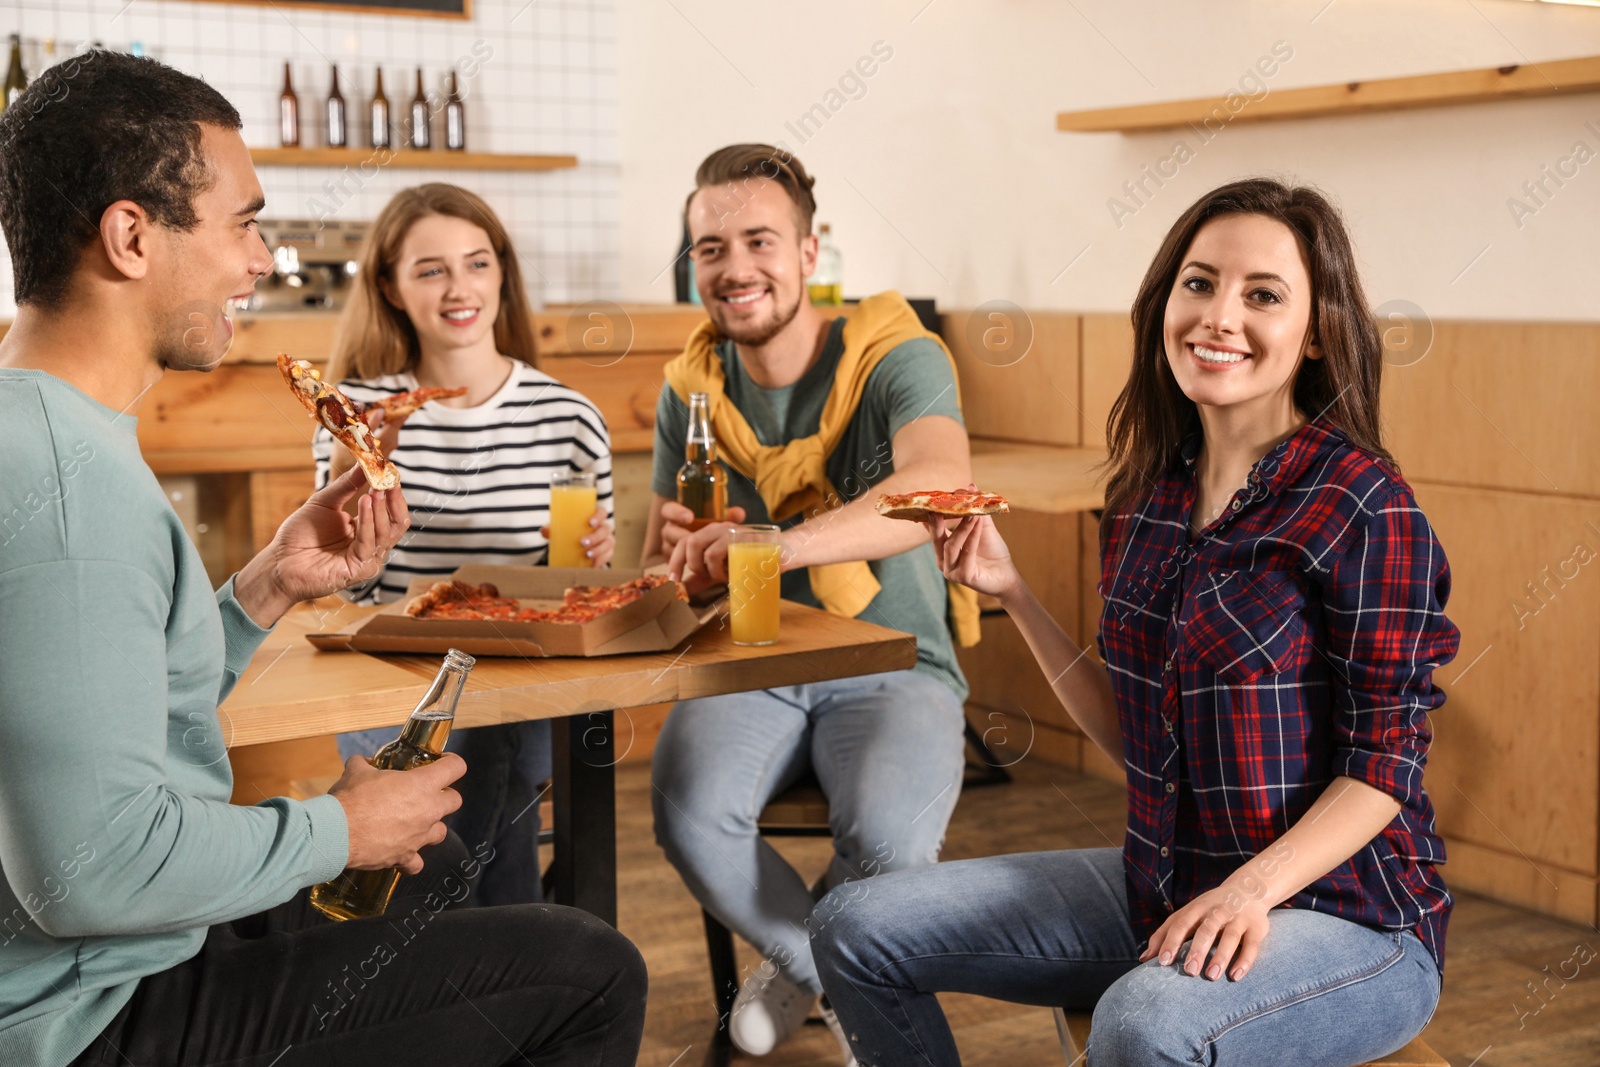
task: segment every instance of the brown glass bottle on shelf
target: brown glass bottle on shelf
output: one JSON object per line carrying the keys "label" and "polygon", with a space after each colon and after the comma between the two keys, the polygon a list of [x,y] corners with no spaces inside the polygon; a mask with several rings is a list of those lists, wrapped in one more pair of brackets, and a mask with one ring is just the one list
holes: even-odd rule
{"label": "brown glass bottle on shelf", "polygon": [[678,502],[689,509],[695,516],[690,529],[699,529],[713,522],[722,521],[726,510],[727,474],[716,458],[716,443],[712,432],[709,411],[709,393],[691,393],[685,464],[679,469],[676,478]]}
{"label": "brown glass bottle on shelf", "polygon": [[284,65],[284,84],[280,99],[279,115],[280,119],[280,142],[283,147],[300,147],[300,124],[298,100],[293,88],[291,66],[287,60]]}
{"label": "brown glass bottle on shelf", "polygon": [[382,70],[380,66],[376,73],[376,86],[369,110],[369,132],[371,148],[392,148],[392,131],[390,102],[384,91]]}
{"label": "brown glass bottle on shelf", "polygon": [[[381,748],[369,761],[379,770],[407,770],[440,759],[451,730],[459,698],[476,659],[452,648],[447,654],[438,673],[395,741]],[[385,912],[402,873],[398,867],[375,871],[347,869],[338,878],[311,888],[311,904],[331,919],[342,920],[380,916]]]}
{"label": "brown glass bottle on shelf", "polygon": [[20,34],[10,34],[9,64],[4,84],[4,107],[9,107],[22,93],[28,84],[23,65]]}
{"label": "brown glass bottle on shelf", "polygon": [[445,146],[448,151],[465,151],[465,125],[464,104],[458,92],[457,74],[453,69],[450,74],[448,94],[445,111]]}
{"label": "brown glass bottle on shelf", "polygon": [[333,64],[330,93],[326,101],[326,142],[328,147],[347,147],[348,141],[346,101],[339,88],[339,79],[337,66]]}
{"label": "brown glass bottle on shelf", "polygon": [[422,150],[431,149],[431,117],[429,105],[424,88],[423,71],[419,66],[416,76],[416,92],[409,109],[408,135],[409,146],[414,149]]}

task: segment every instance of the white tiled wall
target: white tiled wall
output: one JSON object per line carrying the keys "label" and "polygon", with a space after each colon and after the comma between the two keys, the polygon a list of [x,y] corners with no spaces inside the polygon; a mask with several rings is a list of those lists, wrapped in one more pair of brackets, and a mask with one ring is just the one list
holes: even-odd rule
{"label": "white tiled wall", "polygon": [[[0,16],[0,33],[19,32],[32,43],[55,38],[59,58],[92,40],[122,50],[139,41],[148,55],[205,79],[228,97],[242,115],[244,139],[253,146],[277,145],[277,105],[285,60],[290,60],[301,105],[303,145],[323,144],[322,109],[332,61],[338,64],[354,142],[365,146],[365,115],[377,65],[383,66],[386,92],[398,113],[412,97],[418,64],[432,88],[461,60],[493,50],[461,86],[467,105],[467,148],[494,152],[575,154],[579,168],[549,172],[441,171],[385,168],[359,191],[342,197],[333,217],[372,219],[395,190],[424,181],[451,181],[471,187],[498,211],[517,243],[530,293],[537,302],[560,302],[614,297],[619,290],[616,24],[612,0],[471,0],[471,20],[328,12],[288,6],[161,0],[14,0]],[[260,167],[270,218],[315,218],[318,204],[335,205],[322,187],[337,174],[328,168]],[[0,318],[13,312],[9,256],[0,255]],[[435,122],[435,145],[443,136],[441,115]],[[27,58],[36,66],[38,45]]]}

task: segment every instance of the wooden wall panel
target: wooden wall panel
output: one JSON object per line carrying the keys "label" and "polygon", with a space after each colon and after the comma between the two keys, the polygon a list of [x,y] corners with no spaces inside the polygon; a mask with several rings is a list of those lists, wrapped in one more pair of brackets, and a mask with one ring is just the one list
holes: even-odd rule
{"label": "wooden wall panel", "polygon": [[253,548],[257,552],[266,546],[286,518],[305,503],[313,491],[314,473],[309,462],[304,470],[292,471],[266,471],[249,475],[251,537]]}
{"label": "wooden wall panel", "polygon": [[994,764],[1003,768],[1014,767],[1026,761],[1038,761],[1077,771],[1080,767],[1082,749],[1089,744],[1077,734],[1018,714],[969,704],[967,711],[968,721],[984,740],[994,757]]}
{"label": "wooden wall panel", "polygon": [[[1600,325],[1543,323],[1437,322],[1432,347],[1419,361],[1384,367],[1382,402],[1387,443],[1410,479],[1568,495],[1600,496],[1600,420],[1595,417],[1596,398],[1600,396]],[[1411,340],[1396,328],[1388,333],[1390,341]]]}
{"label": "wooden wall panel", "polygon": [[1469,891],[1593,927],[1597,920],[1597,893],[1600,883],[1594,876],[1576,874],[1548,864],[1536,866],[1511,851],[1502,837],[1500,848],[1489,848],[1444,834],[1448,861],[1442,870],[1448,886],[1454,892]]}
{"label": "wooden wall panel", "polygon": [[592,302],[583,305],[547,308],[533,315],[534,327],[539,356],[575,355],[605,362],[627,353],[681,353],[689,334],[708,318],[702,307],[688,305],[617,305],[604,302]]}
{"label": "wooden wall panel", "polygon": [[1555,866],[1586,875],[1597,874],[1597,819],[1600,815],[1600,529],[1600,503],[1422,484],[1414,486],[1419,504],[1432,523],[1451,563],[1453,589],[1446,611],[1462,632],[1461,653],[1436,679],[1447,691],[1447,702],[1432,718],[1435,734],[1426,780],[1444,835],[1503,853],[1507,862]]}
{"label": "wooden wall panel", "polygon": [[954,358],[960,382],[963,411],[969,435],[1059,445],[1080,444],[1079,351],[1079,316],[1060,312],[1026,312],[1032,333],[1031,345],[1019,357],[1004,349],[985,348],[982,339],[986,330],[1006,331],[1006,344],[1018,344],[1026,329],[1011,322],[974,319],[974,311],[954,311],[943,314],[942,334]]}
{"label": "wooden wall panel", "polygon": [[959,660],[971,688],[969,704],[988,710],[1000,711],[1025,721],[1049,726],[1068,732],[1077,732],[1066,710],[1062,707],[1015,625],[1006,614],[987,614],[981,619],[982,639],[978,645],[958,651]]}
{"label": "wooden wall panel", "polygon": [[241,362],[275,365],[277,353],[283,353],[321,365],[329,358],[341,314],[333,311],[238,315],[233,320],[235,335],[227,356],[229,363]]}
{"label": "wooden wall panel", "polygon": [[663,368],[676,352],[671,354],[634,352],[613,363],[573,356],[541,358],[540,369],[589,398],[606,418],[614,452],[650,451],[652,447],[655,410],[664,378]]}
{"label": "wooden wall panel", "polygon": [[1113,404],[1126,382],[1131,365],[1133,336],[1130,320],[1126,313],[1091,313],[1082,315],[1082,444],[1104,447],[1106,422]]}
{"label": "wooden wall panel", "polygon": [[[316,425],[287,387],[275,366],[229,363],[209,372],[167,372],[144,397],[139,410],[137,431],[141,449],[158,473],[310,467],[310,444]],[[160,463],[162,456],[192,456],[192,462],[176,469],[171,459]]]}

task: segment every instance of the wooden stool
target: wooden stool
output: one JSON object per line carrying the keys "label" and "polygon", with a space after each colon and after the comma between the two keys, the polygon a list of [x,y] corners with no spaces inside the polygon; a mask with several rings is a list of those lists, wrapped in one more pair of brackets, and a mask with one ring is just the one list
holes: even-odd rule
{"label": "wooden stool", "polygon": [[[1069,1067],[1084,1067],[1092,1017],[1089,1012],[1076,1012],[1069,1014],[1062,1008],[1054,1008],[1053,1012],[1057,1031]],[[1371,1061],[1362,1067],[1450,1067],[1449,1062],[1431,1049],[1419,1036],[1399,1050],[1379,1060]]]}

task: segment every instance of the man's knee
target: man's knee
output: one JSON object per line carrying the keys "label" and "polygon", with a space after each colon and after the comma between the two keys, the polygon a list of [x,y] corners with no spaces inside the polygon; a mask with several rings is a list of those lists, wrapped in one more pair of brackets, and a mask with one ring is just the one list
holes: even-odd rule
{"label": "man's knee", "polygon": [[936,811],[928,810],[920,820],[912,822],[884,817],[881,813],[862,813],[835,827],[835,852],[856,878],[870,878],[882,874],[928,866],[937,862],[944,840],[945,822]]}
{"label": "man's knee", "polygon": [[899,907],[866,881],[852,880],[834,888],[817,903],[805,922],[817,968],[839,973],[854,969],[870,973],[876,972],[888,959],[883,936],[895,921]]}

